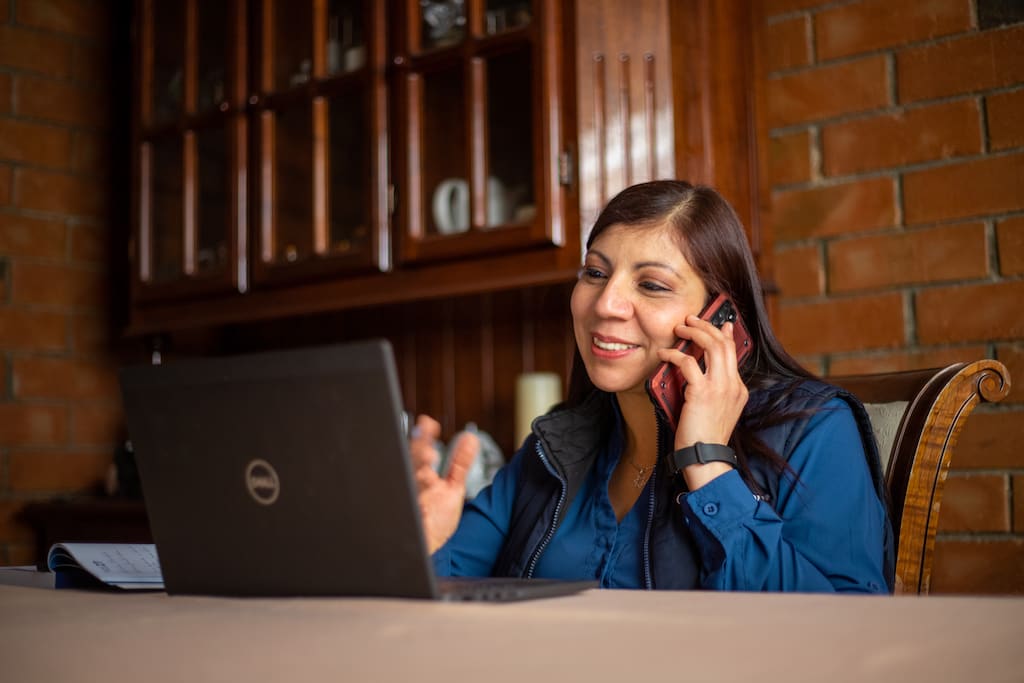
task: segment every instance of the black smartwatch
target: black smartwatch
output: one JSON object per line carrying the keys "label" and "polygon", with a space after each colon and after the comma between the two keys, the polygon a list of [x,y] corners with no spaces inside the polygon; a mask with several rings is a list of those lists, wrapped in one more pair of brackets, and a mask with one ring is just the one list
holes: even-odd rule
{"label": "black smartwatch", "polygon": [[738,466],[738,460],[734,451],[726,445],[698,442],[691,446],[674,451],[671,458],[678,471],[690,465],[697,464],[706,464],[710,462],[724,462],[735,468]]}

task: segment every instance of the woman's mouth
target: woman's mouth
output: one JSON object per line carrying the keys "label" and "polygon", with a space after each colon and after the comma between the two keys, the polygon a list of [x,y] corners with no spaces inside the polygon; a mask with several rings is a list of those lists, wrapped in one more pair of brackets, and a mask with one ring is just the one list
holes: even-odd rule
{"label": "woman's mouth", "polygon": [[596,336],[592,336],[592,345],[595,355],[603,357],[619,357],[637,348],[638,345],[610,339],[603,339]]}

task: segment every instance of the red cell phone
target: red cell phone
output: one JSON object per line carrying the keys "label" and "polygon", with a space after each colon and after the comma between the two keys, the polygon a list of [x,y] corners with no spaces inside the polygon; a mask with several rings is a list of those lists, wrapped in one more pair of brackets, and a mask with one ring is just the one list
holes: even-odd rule
{"label": "red cell phone", "polygon": [[[681,412],[686,381],[678,367],[668,362],[662,362],[645,384],[646,390],[659,414],[670,426],[673,433],[676,429],[679,416]],[[720,329],[726,322],[733,322],[733,337],[737,348],[738,366],[742,364],[753,349],[753,342],[731,299],[726,294],[719,294],[701,313],[699,317],[710,322]],[[703,371],[705,367],[703,360],[704,350],[689,340],[678,340],[676,348],[694,357]]]}

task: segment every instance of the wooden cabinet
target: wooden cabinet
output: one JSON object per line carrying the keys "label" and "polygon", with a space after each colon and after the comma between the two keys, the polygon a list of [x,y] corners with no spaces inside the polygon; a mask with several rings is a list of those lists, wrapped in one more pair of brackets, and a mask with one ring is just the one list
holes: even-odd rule
{"label": "wooden cabinet", "polygon": [[574,190],[565,138],[571,111],[564,106],[568,89],[562,41],[563,3],[522,0],[402,0],[389,3],[364,0],[229,0],[223,3],[169,0],[139,0],[137,18],[138,82],[132,332],[157,332],[190,325],[235,322],[567,279],[579,260],[578,230],[570,234]]}
{"label": "wooden cabinet", "polygon": [[245,16],[240,3],[160,2],[146,0],[139,4],[138,43],[139,83],[136,116],[134,270],[136,283],[134,301],[140,304],[164,299],[245,290],[247,279],[246,256],[248,220],[247,189],[244,181],[248,156],[246,98]]}
{"label": "wooden cabinet", "polygon": [[631,182],[676,175],[721,186],[751,230],[756,254],[767,239],[758,222],[758,163],[752,149],[756,99],[751,89],[750,12],[742,0],[642,0],[626,3],[559,0],[228,0],[136,0],[137,80],[131,334],[145,334],[257,321],[572,281],[578,267],[587,226],[607,199]]}
{"label": "wooden cabinet", "polygon": [[404,16],[398,16],[393,80],[398,114],[395,137],[396,177],[400,188],[398,222],[402,229],[399,250],[402,265],[533,247],[566,245],[566,220],[563,188],[573,181],[561,157],[567,154],[563,133],[565,79],[561,40],[563,33],[562,3],[521,0],[489,0],[485,3],[424,1],[403,3]]}

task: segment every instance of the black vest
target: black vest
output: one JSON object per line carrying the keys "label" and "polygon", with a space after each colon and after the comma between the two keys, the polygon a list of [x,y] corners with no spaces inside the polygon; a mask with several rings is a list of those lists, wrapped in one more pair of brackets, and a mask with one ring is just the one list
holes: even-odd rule
{"label": "black vest", "polygon": [[[492,573],[497,576],[531,576],[536,563],[611,432],[615,413],[610,393],[595,392],[582,404],[571,409],[557,410],[534,420],[533,433],[527,441],[508,533]],[[686,490],[680,478],[660,463],[652,475],[654,508],[647,546],[650,555],[644,561],[647,587],[659,589],[691,589],[699,587],[700,558],[690,531],[674,507],[678,494]],[[784,401],[786,412],[812,414],[835,396],[847,401],[856,419],[876,491],[886,507],[888,503],[877,447],[866,411],[857,399],[840,388],[809,379],[787,393],[778,387],[752,390],[745,411],[746,416],[773,401]],[[757,436],[787,462],[808,423],[808,417],[801,417],[758,431]],[[778,496],[780,474],[765,460],[756,456],[748,460],[757,493],[773,506]],[[895,551],[891,525],[887,525],[885,543],[885,574],[891,592],[893,584]],[[662,424],[661,444],[668,444],[661,456],[666,455],[672,443],[671,435]],[[720,565],[720,558],[706,558],[711,566]]]}

